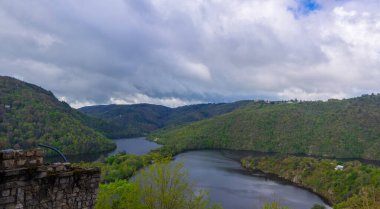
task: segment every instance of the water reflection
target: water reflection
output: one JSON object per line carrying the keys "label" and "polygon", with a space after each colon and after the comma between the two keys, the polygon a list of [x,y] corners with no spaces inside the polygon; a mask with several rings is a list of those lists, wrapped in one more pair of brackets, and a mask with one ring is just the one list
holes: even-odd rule
{"label": "water reflection", "polygon": [[[124,153],[138,155],[142,155],[147,153],[154,149],[161,147],[159,144],[152,142],[148,140],[144,137],[138,137],[140,138],[135,138],[119,139],[113,140],[116,144],[117,148],[111,152],[91,154],[73,155],[68,155],[66,156],[69,162],[92,162],[101,160],[108,156],[114,155],[120,153]],[[57,162],[63,162],[62,158],[58,156],[51,156],[45,158],[45,162],[50,162],[48,163]]]}
{"label": "water reflection", "polygon": [[265,202],[277,201],[283,205],[296,209],[309,209],[315,204],[320,204],[325,205],[321,198],[311,192],[283,182],[279,182],[257,175],[252,175],[240,166],[238,161],[230,158],[224,153],[220,151],[192,151],[177,155],[174,162],[182,162],[188,171],[191,178],[197,182],[199,189],[204,189],[208,190],[212,201],[221,203],[224,209],[247,209],[260,208]]}

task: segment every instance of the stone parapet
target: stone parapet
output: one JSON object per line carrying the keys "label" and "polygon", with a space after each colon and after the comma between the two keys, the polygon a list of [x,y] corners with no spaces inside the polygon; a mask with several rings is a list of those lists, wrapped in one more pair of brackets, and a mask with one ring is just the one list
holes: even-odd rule
{"label": "stone parapet", "polygon": [[[77,209],[82,208],[87,209],[94,208],[100,177],[100,168],[81,168],[73,166],[69,163],[56,163],[43,165],[43,153],[41,149],[24,151],[20,150],[10,150],[0,151],[0,164],[2,165],[0,169],[0,209],[14,209],[18,208],[33,209],[45,208],[64,209]],[[20,160],[24,160],[22,163],[18,164]],[[13,159],[13,163],[8,161]]]}
{"label": "stone parapet", "polygon": [[42,149],[24,150],[16,150],[10,149],[8,150],[1,150],[0,153],[0,170],[4,170],[11,169],[26,167],[36,167],[42,165],[43,165],[43,159],[44,153]]}

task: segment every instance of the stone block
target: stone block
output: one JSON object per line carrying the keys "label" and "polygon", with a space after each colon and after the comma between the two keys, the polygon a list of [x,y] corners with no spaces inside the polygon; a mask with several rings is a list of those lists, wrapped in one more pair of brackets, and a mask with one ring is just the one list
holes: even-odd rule
{"label": "stone block", "polygon": [[25,154],[27,157],[31,157],[34,156],[34,150],[27,150],[26,152],[25,150]]}
{"label": "stone block", "polygon": [[14,151],[15,155],[15,158],[24,158],[25,156],[25,154],[23,150],[16,150]]}
{"label": "stone block", "polygon": [[24,159],[19,159],[16,161],[16,165],[19,167],[24,166],[26,164],[26,160]]}
{"label": "stone block", "polygon": [[4,160],[1,162],[1,166],[6,169],[13,168],[15,167],[15,161],[14,159],[10,159],[8,160]]}
{"label": "stone block", "polygon": [[42,149],[38,148],[39,149],[35,149],[35,156],[38,157],[43,157],[44,155],[44,151]]}
{"label": "stone block", "polygon": [[69,179],[67,178],[61,178],[60,180],[60,184],[65,184],[69,182]]}
{"label": "stone block", "polygon": [[4,150],[0,151],[0,159],[6,160],[13,159],[14,159],[15,151],[12,149],[6,149],[8,150]]}
{"label": "stone block", "polygon": [[[4,176],[6,176],[10,178],[12,177],[10,176],[17,176],[21,174],[22,174],[25,169],[21,168],[12,168],[12,170],[8,170],[6,171]],[[18,178],[16,177],[13,179],[17,180]],[[9,179],[8,180],[9,182]]]}
{"label": "stone block", "polygon": [[17,203],[15,207],[15,209],[23,209],[24,208],[23,204],[19,203]]}
{"label": "stone block", "polygon": [[16,195],[17,189],[18,188],[12,188],[11,191],[11,195]]}
{"label": "stone block", "polygon": [[[60,177],[68,177],[73,176],[74,172],[73,171],[66,171],[64,172],[59,174]],[[67,168],[65,169],[67,170]]]}
{"label": "stone block", "polygon": [[30,183],[26,181],[17,181],[16,183],[18,187],[22,187],[27,185]]}
{"label": "stone block", "polygon": [[33,198],[33,197],[32,193],[28,191],[28,192],[25,193],[25,200],[32,200]]}
{"label": "stone block", "polygon": [[[17,206],[13,203],[14,204],[10,203],[12,204],[7,204],[4,208],[5,209],[15,209],[16,207]],[[2,209],[3,209],[3,208],[2,208]]]}
{"label": "stone block", "polygon": [[3,190],[1,193],[2,197],[6,197],[10,195],[11,194],[11,190],[9,189],[5,189],[7,190]]}
{"label": "stone block", "polygon": [[59,165],[55,167],[55,171],[58,172],[67,170],[65,169],[67,168],[63,165]]}
{"label": "stone block", "polygon": [[58,201],[59,200],[62,200],[63,199],[65,195],[64,196],[64,191],[62,190],[58,192],[56,197]]}
{"label": "stone block", "polygon": [[43,165],[43,157],[37,157],[36,160],[38,165]]}
{"label": "stone block", "polygon": [[23,202],[25,197],[24,194],[25,194],[23,189],[22,188],[18,188],[17,191],[17,201],[22,202]]}
{"label": "stone block", "polygon": [[30,161],[29,159],[28,164],[32,166],[37,165],[37,160],[33,159],[31,160]]}
{"label": "stone block", "polygon": [[5,204],[14,203],[15,201],[15,197],[13,196],[7,196],[9,197],[4,197],[0,198],[0,205]]}
{"label": "stone block", "polygon": [[36,176],[36,178],[40,178],[38,179],[42,178],[45,178],[48,174],[48,173],[43,171],[43,172],[38,173]]}

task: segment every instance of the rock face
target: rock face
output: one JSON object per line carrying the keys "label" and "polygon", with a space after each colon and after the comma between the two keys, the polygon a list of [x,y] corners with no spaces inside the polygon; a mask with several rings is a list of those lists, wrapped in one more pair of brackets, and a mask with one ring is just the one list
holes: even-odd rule
{"label": "rock face", "polygon": [[39,149],[25,151],[21,150],[6,150],[0,151],[0,209],[11,209],[22,208],[27,209],[52,208],[56,209],[75,208],[94,208],[100,177],[100,168],[80,168],[71,166],[70,163],[58,163],[47,165],[43,165],[43,151]]}

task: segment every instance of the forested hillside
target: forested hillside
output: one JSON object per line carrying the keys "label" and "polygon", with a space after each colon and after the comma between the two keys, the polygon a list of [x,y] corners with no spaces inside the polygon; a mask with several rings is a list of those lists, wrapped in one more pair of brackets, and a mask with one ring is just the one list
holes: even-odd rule
{"label": "forested hillside", "polygon": [[[273,174],[301,186],[308,188],[324,197],[337,209],[362,209],[366,208],[371,209],[380,209],[380,168],[375,166],[367,165],[363,164],[358,161],[340,162],[334,160],[310,158],[311,157],[279,156],[271,156],[269,157],[248,157],[241,160],[242,166],[250,170],[259,170],[263,172]],[[342,170],[337,170],[334,168],[338,165],[344,166]]]}
{"label": "forested hillside", "polygon": [[91,153],[100,152],[113,149],[115,145],[108,139],[100,133],[88,127],[83,123],[94,124],[101,126],[106,123],[91,118],[70,107],[69,105],[56,99],[52,93],[34,85],[17,80],[13,78],[0,76],[0,149],[15,147],[26,148],[34,146],[38,143],[46,143],[60,148],[64,153],[68,154]]}
{"label": "forested hillside", "polygon": [[253,103],[229,113],[197,122],[181,127],[158,131],[149,137],[155,140],[169,146],[168,150],[175,151],[204,148],[216,148],[263,151],[267,152],[298,153],[334,157],[371,159],[380,160],[380,95],[365,95],[360,97],[351,99],[308,102],[295,102],[291,103],[277,102],[268,103],[262,102]]}
{"label": "forested hillside", "polygon": [[138,104],[134,105],[104,105],[84,107],[79,109],[82,112],[89,115],[106,121],[113,127],[107,130],[102,127],[98,127],[94,126],[92,127],[103,132],[107,136],[113,138],[131,137],[138,136],[142,136],[155,130],[163,126],[163,119],[170,113],[170,108],[158,105],[144,104]]}
{"label": "forested hillside", "polygon": [[123,105],[102,105],[85,107],[78,109],[81,111],[89,115],[106,121],[109,124],[96,124],[90,125],[94,128],[102,132],[107,136],[113,138],[131,137],[147,135],[153,131],[165,127],[173,127],[200,120],[233,111],[250,103],[250,101],[241,101],[233,103],[207,104],[189,105],[176,108],[171,108],[159,105],[145,104]]}

